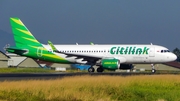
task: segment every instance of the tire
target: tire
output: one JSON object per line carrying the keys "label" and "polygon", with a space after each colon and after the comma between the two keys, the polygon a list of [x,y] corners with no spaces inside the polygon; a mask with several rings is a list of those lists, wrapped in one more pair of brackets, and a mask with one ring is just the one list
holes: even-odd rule
{"label": "tire", "polygon": [[96,70],[92,67],[90,67],[89,69],[88,67],[88,72],[90,72],[90,73],[95,71]]}
{"label": "tire", "polygon": [[105,70],[101,67],[99,67],[98,69],[97,67],[97,72],[103,72]]}
{"label": "tire", "polygon": [[152,73],[155,73],[156,71],[156,69],[152,69]]}

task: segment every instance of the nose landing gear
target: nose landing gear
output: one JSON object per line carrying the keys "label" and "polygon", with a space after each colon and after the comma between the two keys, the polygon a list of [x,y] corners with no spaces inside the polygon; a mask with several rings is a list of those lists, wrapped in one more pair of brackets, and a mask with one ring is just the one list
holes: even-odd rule
{"label": "nose landing gear", "polygon": [[151,72],[154,73],[156,72],[156,70],[154,66],[154,64],[151,64],[152,69]]}

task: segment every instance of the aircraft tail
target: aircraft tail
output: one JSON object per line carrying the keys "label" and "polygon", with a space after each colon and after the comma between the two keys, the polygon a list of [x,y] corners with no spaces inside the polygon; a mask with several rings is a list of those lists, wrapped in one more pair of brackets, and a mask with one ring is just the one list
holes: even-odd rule
{"label": "aircraft tail", "polygon": [[12,31],[13,33],[16,46],[16,47],[31,46],[37,46],[35,47],[40,46],[41,46],[43,45],[39,42],[37,40],[26,27],[21,21],[19,18],[15,18],[14,17],[10,18],[10,25],[11,23]]}

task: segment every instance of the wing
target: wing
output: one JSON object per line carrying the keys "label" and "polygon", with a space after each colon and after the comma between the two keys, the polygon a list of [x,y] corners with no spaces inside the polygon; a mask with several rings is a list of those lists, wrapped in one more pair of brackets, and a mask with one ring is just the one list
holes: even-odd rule
{"label": "wing", "polygon": [[66,56],[66,58],[71,57],[77,57],[74,59],[84,59],[81,61],[87,61],[86,65],[87,64],[95,64],[98,60],[102,59],[102,57],[87,55],[76,54],[70,53],[62,52],[57,49],[52,43],[51,41],[48,41],[48,43],[51,47],[53,51],[54,52],[62,54],[65,54]]}

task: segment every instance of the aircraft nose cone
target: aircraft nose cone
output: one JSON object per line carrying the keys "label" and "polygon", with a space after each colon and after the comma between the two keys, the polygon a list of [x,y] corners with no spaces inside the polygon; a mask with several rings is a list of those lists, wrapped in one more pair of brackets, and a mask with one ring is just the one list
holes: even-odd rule
{"label": "aircraft nose cone", "polygon": [[174,54],[172,54],[171,57],[172,61],[175,61],[177,58],[178,57]]}

